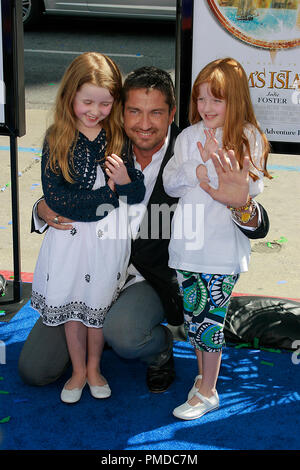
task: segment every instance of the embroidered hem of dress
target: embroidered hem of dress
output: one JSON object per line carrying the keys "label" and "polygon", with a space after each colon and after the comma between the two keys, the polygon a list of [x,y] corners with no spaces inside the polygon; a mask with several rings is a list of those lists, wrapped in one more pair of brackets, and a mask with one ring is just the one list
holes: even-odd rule
{"label": "embroidered hem of dress", "polygon": [[87,327],[102,328],[105,318],[105,316],[111,306],[119,296],[120,291],[119,289],[115,294],[111,304],[103,308],[96,309],[89,307],[83,302],[76,301],[60,306],[48,306],[45,302],[45,297],[38,293],[33,291],[32,293],[31,304],[32,308],[36,310],[41,316],[45,325],[50,326],[57,326],[65,323],[69,321],[80,321]]}

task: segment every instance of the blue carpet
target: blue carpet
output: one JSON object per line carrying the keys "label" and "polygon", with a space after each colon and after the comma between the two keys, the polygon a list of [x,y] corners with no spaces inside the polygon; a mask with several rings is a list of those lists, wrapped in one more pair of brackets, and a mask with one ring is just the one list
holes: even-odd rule
{"label": "blue carpet", "polygon": [[230,346],[224,348],[221,370],[218,382],[218,390],[220,397],[220,408],[196,421],[179,421],[172,416],[172,409],[183,402],[196,374],[196,363],[190,344],[183,342],[174,342],[177,379],[165,394],[152,394],[148,392],[145,381],[146,366],[137,361],[122,360],[111,350],[105,350],[103,356],[103,372],[112,387],[112,397],[107,400],[94,400],[86,387],[78,404],[69,406],[61,402],[59,396],[68,374],[55,383],[42,388],[27,386],[21,381],[17,369],[18,359],[22,346],[37,318],[37,313],[32,310],[28,302],[9,322],[0,322],[0,337],[6,346],[6,363],[0,365],[0,450],[181,450],[185,451],[208,450],[300,450],[300,401],[299,386],[300,364],[292,362],[292,352],[275,352]]}

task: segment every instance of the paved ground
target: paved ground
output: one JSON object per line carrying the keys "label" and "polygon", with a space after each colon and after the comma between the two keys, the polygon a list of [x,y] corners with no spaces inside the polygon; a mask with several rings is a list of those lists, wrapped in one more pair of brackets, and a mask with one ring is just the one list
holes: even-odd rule
{"label": "paved ground", "polygon": [[[300,299],[300,251],[299,247],[300,222],[299,218],[300,196],[300,186],[299,182],[300,168],[300,155],[286,155],[272,154],[269,159],[269,167],[274,180],[265,180],[265,191],[258,199],[268,211],[271,224],[269,234],[264,240],[252,241],[252,258],[249,272],[242,275],[236,289],[236,293],[254,295],[262,295]],[[40,235],[30,233],[31,210],[34,202],[39,198],[42,193],[40,177],[40,151],[44,133],[49,123],[49,112],[45,110],[27,110],[26,119],[26,135],[18,140],[19,197],[20,229],[21,271],[25,273],[33,273],[36,260],[42,239]],[[0,162],[1,166],[0,179],[0,272],[7,271],[12,271],[13,267],[10,180],[11,182],[10,166],[9,137],[0,136]]]}

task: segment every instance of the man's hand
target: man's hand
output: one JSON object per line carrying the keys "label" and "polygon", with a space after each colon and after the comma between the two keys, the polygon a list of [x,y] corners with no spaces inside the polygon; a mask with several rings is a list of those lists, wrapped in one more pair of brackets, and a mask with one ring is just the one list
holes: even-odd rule
{"label": "man's hand", "polygon": [[44,220],[48,225],[54,228],[61,230],[69,230],[73,228],[73,226],[69,223],[72,223],[72,220],[60,216],[50,209],[48,205],[46,203],[44,199],[42,199],[38,204],[37,208],[37,212],[40,219]]}
{"label": "man's hand", "polygon": [[218,177],[219,185],[217,189],[212,188],[208,183],[204,182],[200,183],[201,188],[205,191],[215,200],[228,206],[237,208],[243,206],[247,203],[249,195],[249,175],[250,161],[249,157],[245,157],[244,160],[243,168],[241,169],[233,150],[228,151],[227,156],[223,149],[218,149],[218,155],[214,153],[211,157],[215,167]]}
{"label": "man's hand", "polygon": [[109,177],[115,184],[122,185],[130,183],[131,181],[128,175],[127,169],[122,159],[113,153],[112,155],[107,157],[106,166],[106,170],[107,174]]}

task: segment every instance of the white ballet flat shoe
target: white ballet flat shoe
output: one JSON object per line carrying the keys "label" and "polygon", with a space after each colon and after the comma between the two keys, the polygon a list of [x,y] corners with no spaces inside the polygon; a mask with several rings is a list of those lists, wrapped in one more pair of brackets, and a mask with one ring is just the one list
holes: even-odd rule
{"label": "white ballet flat shoe", "polygon": [[194,381],[193,387],[191,389],[188,394],[187,402],[188,401],[195,395],[195,393],[199,391],[200,390],[196,387],[196,383],[198,379],[202,379],[202,375],[197,375]]}
{"label": "white ballet flat shoe", "polygon": [[61,397],[60,395],[61,400],[65,403],[71,404],[75,403],[79,401],[81,397],[84,386],[85,388],[86,382],[84,384],[82,388],[76,388],[68,390],[65,387],[69,381],[67,381],[61,393]]}
{"label": "white ballet flat shoe", "polygon": [[219,397],[217,392],[210,398],[205,397],[197,391],[195,394],[201,401],[201,402],[193,406],[186,402],[173,410],[173,415],[178,418],[184,420],[191,420],[199,418],[206,413],[218,408],[219,406]]}
{"label": "white ballet flat shoe", "polygon": [[93,386],[88,383],[90,390],[91,394],[94,398],[101,399],[107,398],[111,396],[111,390],[108,384],[102,385],[104,386]]}

